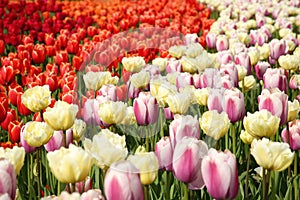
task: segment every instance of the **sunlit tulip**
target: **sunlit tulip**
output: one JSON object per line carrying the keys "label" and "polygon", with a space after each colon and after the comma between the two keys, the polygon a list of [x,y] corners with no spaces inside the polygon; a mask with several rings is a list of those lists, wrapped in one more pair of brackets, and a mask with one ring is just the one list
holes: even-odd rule
{"label": "sunlit tulip", "polygon": [[19,142],[20,140],[20,135],[21,129],[23,125],[22,121],[14,120],[15,121],[11,121],[8,126],[8,132],[10,140],[10,141],[15,142]]}
{"label": "sunlit tulip", "polygon": [[14,167],[8,160],[1,158],[0,159],[0,178],[1,176],[0,183],[0,198],[1,200],[1,195],[6,194],[9,196],[8,199],[15,199],[15,197],[17,188],[16,171],[15,173]]}
{"label": "sunlit tulip", "polygon": [[149,93],[143,93],[143,92],[139,94],[139,97],[134,100],[133,105],[134,112],[136,119],[137,123],[140,125],[146,125],[156,123],[158,119],[158,111],[159,107],[157,102],[155,98]]}
{"label": "sunlit tulip", "polygon": [[183,72],[187,72],[192,74],[197,72],[198,70],[197,64],[198,64],[197,60],[195,58],[191,58],[189,57],[183,56],[180,61],[182,66],[182,70]]}
{"label": "sunlit tulip", "polygon": [[168,61],[166,67],[166,72],[168,73],[177,72],[181,72],[182,70],[182,66],[180,60],[172,60],[172,59]]}
{"label": "sunlit tulip", "polygon": [[214,149],[209,149],[208,155],[203,158],[201,168],[203,179],[206,187],[208,191],[212,198],[219,199],[233,199],[237,196],[239,187],[238,171],[236,158],[234,154],[232,154],[228,149],[223,152],[219,152]]}
{"label": "sunlit tulip", "polygon": [[107,129],[102,129],[102,130],[99,134],[94,135],[92,141],[91,140],[86,138],[83,142],[84,147],[86,151],[90,153],[94,158],[96,161],[96,165],[101,168],[105,169],[109,168],[111,164],[118,161],[123,160],[126,158],[128,152],[126,147],[125,136],[120,136],[117,134],[112,132]]}
{"label": "sunlit tulip", "polygon": [[201,169],[201,164],[202,160],[204,157],[208,152],[208,148],[205,142],[204,142],[193,137],[184,137],[182,140],[178,141],[174,150],[173,159],[173,168],[174,176],[179,180],[186,183],[190,183],[197,179],[199,174],[199,172]]}
{"label": "sunlit tulip", "polygon": [[97,93],[98,95],[106,97],[111,100],[113,101],[117,101],[117,87],[114,85],[111,84],[107,85],[103,85]]}
{"label": "sunlit tulip", "polygon": [[131,75],[130,80],[131,84],[136,88],[144,88],[149,84],[150,80],[150,73],[142,70],[142,71],[135,73]]}
{"label": "sunlit tulip", "polygon": [[246,144],[251,144],[254,139],[255,138],[246,131],[242,130],[240,136],[241,140]]}
{"label": "sunlit tulip", "polygon": [[265,109],[272,113],[272,115],[274,115],[280,118],[280,125],[282,125],[286,123],[288,115],[288,97],[285,93],[280,91],[280,90],[276,88],[272,90],[270,90],[264,89],[258,97],[258,104],[259,110],[261,110]]}
{"label": "sunlit tulip", "polygon": [[141,71],[141,69],[145,66],[145,62],[143,57],[137,56],[135,57],[125,57],[122,59],[122,63],[124,67],[126,70],[127,71],[134,73],[137,72]]}
{"label": "sunlit tulip", "polygon": [[256,77],[260,80],[264,79],[263,78],[263,76],[268,68],[272,67],[271,66],[268,62],[265,62],[259,61],[254,67],[256,73]]}
{"label": "sunlit tulip", "polygon": [[128,160],[132,162],[137,169],[139,170],[141,183],[144,185],[148,185],[152,183],[156,178],[158,174],[159,164],[158,159],[156,156],[154,152],[137,152],[133,155],[128,156]]}
{"label": "sunlit tulip", "polygon": [[207,111],[203,113],[203,114],[199,120],[201,129],[203,130],[205,134],[215,139],[216,140],[218,140],[226,134],[227,134],[229,129],[230,123],[230,121],[227,114],[224,112],[219,113],[215,110],[210,110],[212,111]]}
{"label": "sunlit tulip", "polygon": [[168,136],[162,138],[156,143],[155,148],[155,153],[158,159],[160,168],[169,171],[173,170],[172,169],[172,164],[173,150],[171,144],[170,137],[166,137]]}
{"label": "sunlit tulip", "polygon": [[227,113],[228,117],[232,123],[236,122],[237,121],[242,120],[245,114],[245,110],[244,97],[243,93],[239,90],[235,88],[236,89],[226,90],[225,89],[224,96],[224,108],[223,110]]}
{"label": "sunlit tulip", "polygon": [[89,71],[89,72],[84,75],[83,74],[83,78],[85,85],[85,86],[88,90],[92,90],[96,91],[100,89],[103,85],[107,84],[111,84],[116,85],[118,82],[118,77],[112,77],[110,72],[95,72]]}
{"label": "sunlit tulip", "polygon": [[291,79],[290,77],[289,87],[294,90],[298,90],[296,89],[300,90],[300,76],[299,74],[295,74],[293,75],[292,75]]}
{"label": "sunlit tulip", "polygon": [[173,57],[178,58],[182,57],[184,54],[186,50],[186,47],[182,45],[178,46],[174,46],[170,47],[168,51],[169,51],[169,55],[170,53]]}
{"label": "sunlit tulip", "polygon": [[171,112],[175,114],[184,114],[187,112],[191,102],[190,101],[191,95],[189,92],[185,91],[183,92],[173,94],[169,94],[169,95],[166,99],[166,101],[169,107]]}
{"label": "sunlit tulip", "polygon": [[207,104],[207,102],[209,94],[209,90],[207,88],[203,88],[201,89],[196,89],[194,92],[194,94],[196,98],[196,100],[199,105],[206,106]]}
{"label": "sunlit tulip", "polygon": [[186,48],[185,54],[187,57],[194,58],[201,54],[203,51],[203,47],[198,43],[189,43],[191,44],[187,45],[187,50]]}
{"label": "sunlit tulip", "polygon": [[27,122],[23,131],[24,135],[24,138],[29,145],[35,147],[39,147],[45,144],[49,141],[53,134],[53,129],[44,122],[37,122],[33,121],[31,122]]}
{"label": "sunlit tulip", "polygon": [[215,110],[219,112],[217,113],[221,113],[222,112],[224,107],[225,107],[224,102],[225,104],[224,97],[224,89],[211,89],[209,93],[209,95],[207,100],[207,104],[208,110]]}
{"label": "sunlit tulip", "polygon": [[72,127],[74,123],[78,110],[78,106],[74,104],[69,104],[65,102],[61,101],[57,101],[52,109],[49,106],[43,114],[44,119],[49,126],[54,130],[66,130]]}
{"label": "sunlit tulip", "polygon": [[153,60],[152,61],[152,65],[158,66],[159,67],[159,71],[161,72],[165,71],[166,67],[168,63],[167,59],[158,57]]}
{"label": "sunlit tulip", "polygon": [[289,144],[292,150],[296,151],[300,149],[300,120],[298,119],[296,119],[288,123],[289,129],[289,131],[287,131],[287,128],[283,129],[283,132],[282,130],[281,135],[283,139],[283,141]]}
{"label": "sunlit tulip", "polygon": [[283,55],[281,56],[280,56],[278,60],[280,67],[281,67],[286,70],[294,70],[294,71],[298,69],[300,65],[299,66],[300,60],[300,58],[298,56],[294,55]]}
{"label": "sunlit tulip", "polygon": [[160,105],[161,104],[166,104],[166,100],[169,95],[172,95],[176,94],[177,89],[175,85],[173,85],[169,82],[161,78],[152,78],[150,82],[150,93],[156,98]]}
{"label": "sunlit tulip", "polygon": [[122,161],[114,163],[111,166],[108,170],[105,177],[104,182],[104,189],[106,197],[109,200],[122,200],[133,199],[140,200],[144,199],[144,196],[142,186],[140,179],[139,171],[131,162],[126,160],[127,161]]}
{"label": "sunlit tulip", "polygon": [[73,183],[81,181],[83,181],[88,175],[94,162],[92,156],[87,152],[83,150],[83,149],[72,144],[70,144],[69,148],[62,147],[58,150],[51,152],[47,152],[47,157],[51,171],[58,180],[64,183]]}
{"label": "sunlit tulip", "polygon": [[249,56],[246,52],[242,52],[234,56],[234,57],[235,64],[241,65],[245,67],[247,70],[247,75],[250,75],[252,70],[251,61]]}
{"label": "sunlit tulip", "polygon": [[206,36],[206,43],[209,48],[216,48],[217,34],[212,32],[213,33],[208,33]]}
{"label": "sunlit tulip", "polygon": [[208,68],[204,70],[204,72],[201,76],[201,88],[208,88],[206,87],[215,88],[222,88],[222,84],[220,80],[221,80],[221,75],[218,69],[212,68]]}
{"label": "sunlit tulip", "polygon": [[15,146],[11,149],[12,148],[8,148],[4,149],[3,147],[0,147],[0,158],[4,158],[8,160],[9,160],[9,162],[13,164],[16,174],[18,175],[20,171],[24,164],[25,154],[25,150],[23,147],[19,147]]}
{"label": "sunlit tulip", "polygon": [[101,103],[99,106],[98,111],[98,115],[99,115],[101,120],[107,124],[117,124],[121,122],[124,118],[126,114],[127,108],[125,103],[124,102],[116,101],[118,102],[108,101],[107,102]]}
{"label": "sunlit tulip", "polygon": [[96,99],[88,99],[85,103],[83,109],[83,118],[85,122],[89,125],[103,125],[103,123],[101,120],[99,115],[98,114],[98,109],[100,104],[109,100],[108,99],[107,97],[100,97],[98,95]]}
{"label": "sunlit tulip", "polygon": [[257,46],[258,49],[260,53],[260,60],[262,61],[268,59],[270,55],[270,45],[267,43],[265,43],[261,46]]}
{"label": "sunlit tulip", "polygon": [[22,146],[25,150],[26,153],[30,153],[35,151],[36,149],[36,148],[29,145],[24,138],[24,132],[25,126],[23,126],[21,130],[20,137],[20,142]]}
{"label": "sunlit tulip", "polygon": [[258,140],[254,139],[251,145],[251,149],[250,150],[252,155],[255,159],[258,165],[264,168],[265,169],[277,171],[282,171],[289,167],[293,161],[294,157],[294,152],[290,152],[292,151],[287,143],[276,142],[270,141],[270,140],[266,138],[262,138],[262,140]]}

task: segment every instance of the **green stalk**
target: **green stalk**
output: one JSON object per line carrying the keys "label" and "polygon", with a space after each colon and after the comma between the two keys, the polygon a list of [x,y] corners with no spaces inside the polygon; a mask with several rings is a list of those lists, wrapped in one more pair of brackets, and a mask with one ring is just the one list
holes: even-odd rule
{"label": "green stalk", "polygon": [[41,191],[41,187],[40,174],[40,148],[37,149],[37,153],[36,162],[37,162],[36,167],[37,171],[37,175],[38,181],[37,179],[38,189],[38,196],[39,200],[41,197],[40,193]]}
{"label": "green stalk", "polygon": [[150,149],[149,144],[149,130],[150,129],[146,128],[146,134],[145,138],[146,136],[145,140],[146,138],[145,144],[146,142],[146,150],[148,153]]}
{"label": "green stalk", "polygon": [[189,200],[189,194],[188,185],[186,183],[182,183],[184,191],[184,193],[183,200]]}
{"label": "green stalk", "polygon": [[269,170],[268,170],[264,168],[263,169],[263,184],[262,182],[263,186],[262,184],[263,190],[263,200],[268,200],[268,196],[269,182],[270,177],[269,174],[270,176]]}
{"label": "green stalk", "polygon": [[245,149],[248,149],[246,150],[247,152],[246,151],[247,159],[247,164],[246,173],[245,188],[245,199],[249,199],[249,191],[248,193],[249,185],[248,187],[249,181],[249,173],[250,163],[250,159],[249,146],[247,145],[245,145]]}
{"label": "green stalk", "polygon": [[149,185],[144,185],[144,200],[148,200],[149,198]]}
{"label": "green stalk", "polygon": [[167,171],[165,171],[166,174],[165,179],[166,177],[165,183],[166,181],[165,187],[166,185],[165,192],[165,196],[166,200],[169,200],[170,198],[170,187],[169,172]]}
{"label": "green stalk", "polygon": [[[294,181],[294,193],[295,199],[299,199],[299,193],[298,189],[299,189],[297,177],[296,179],[295,177]],[[298,152],[296,151],[294,159],[294,176],[296,177],[297,176],[298,166],[297,167],[298,163],[297,164],[298,160]]]}
{"label": "green stalk", "polygon": [[236,155],[236,132],[235,125],[234,124],[230,124],[231,132],[232,136],[231,134],[232,138],[232,142],[233,154]]}

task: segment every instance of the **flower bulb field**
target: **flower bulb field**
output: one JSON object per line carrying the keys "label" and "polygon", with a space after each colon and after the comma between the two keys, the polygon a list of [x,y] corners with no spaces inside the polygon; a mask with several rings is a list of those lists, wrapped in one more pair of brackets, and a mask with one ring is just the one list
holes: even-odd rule
{"label": "flower bulb field", "polygon": [[0,0],[0,200],[177,200],[220,200],[224,199],[249,200],[300,200],[300,18],[300,0],[104,0],[76,0],[70,1],[48,0]]}

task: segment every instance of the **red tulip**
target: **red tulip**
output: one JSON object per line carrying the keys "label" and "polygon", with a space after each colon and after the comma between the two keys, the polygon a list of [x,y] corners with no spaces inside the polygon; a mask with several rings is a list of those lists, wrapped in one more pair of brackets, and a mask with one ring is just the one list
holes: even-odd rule
{"label": "red tulip", "polygon": [[32,58],[35,64],[40,64],[44,62],[46,57],[46,50],[44,46],[45,45],[36,44],[32,52]]}
{"label": "red tulip", "polygon": [[3,94],[3,96],[1,93],[0,98],[0,123],[4,121],[7,115],[8,107],[8,101],[7,96]]}
{"label": "red tulip", "polygon": [[12,121],[16,120],[17,118],[17,114],[15,110],[13,109],[9,109],[8,108],[6,117],[4,121],[2,121],[1,125],[2,129],[7,130],[8,130],[9,123]]}
{"label": "red tulip", "polygon": [[5,85],[12,81],[14,79],[15,75],[15,71],[11,65],[7,66],[4,66],[0,67],[0,84]]}
{"label": "red tulip", "polygon": [[22,99],[21,97],[23,93],[19,94],[17,96],[17,105],[18,111],[22,116],[26,116],[31,114],[32,112],[22,103]]}
{"label": "red tulip", "polygon": [[0,40],[0,55],[4,54],[5,50],[5,42],[2,40]]}
{"label": "red tulip", "polygon": [[8,126],[8,131],[10,139],[12,142],[17,143],[20,141],[20,135],[21,129],[23,125],[22,121],[13,120],[15,121],[11,121]]}
{"label": "red tulip", "polygon": [[81,67],[83,60],[81,56],[77,56],[75,55],[72,60],[72,64],[74,68],[78,71],[82,70],[81,69]]}
{"label": "red tulip", "polygon": [[67,45],[66,49],[68,53],[72,54],[76,54],[78,52],[79,48],[79,44],[77,40],[69,40],[67,44]]}

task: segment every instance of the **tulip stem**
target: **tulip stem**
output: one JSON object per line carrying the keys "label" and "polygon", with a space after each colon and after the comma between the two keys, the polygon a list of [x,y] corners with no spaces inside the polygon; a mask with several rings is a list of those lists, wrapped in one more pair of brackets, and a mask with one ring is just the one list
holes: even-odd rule
{"label": "tulip stem", "polygon": [[37,178],[38,180],[37,179],[38,189],[38,196],[39,200],[41,197],[40,195],[41,191],[41,187],[40,176],[40,148],[38,148],[37,151],[37,155],[36,159],[37,163],[36,164],[37,174]]}
{"label": "tulip stem", "polygon": [[167,171],[165,171],[166,175],[165,178],[166,176],[166,184],[165,182],[166,188],[165,193],[166,197],[165,195],[166,199],[167,200],[171,199],[170,198],[170,184],[169,186],[170,182],[169,177],[169,172]]}
{"label": "tulip stem", "polygon": [[233,154],[236,155],[236,132],[235,125],[234,124],[230,124],[231,127],[232,141]]}
{"label": "tulip stem", "polygon": [[148,153],[150,149],[149,146],[149,131],[146,127],[146,137],[145,140],[146,138],[145,144],[146,142],[146,150]]}
{"label": "tulip stem", "polygon": [[[294,191],[295,199],[298,199],[299,195],[298,186],[298,180],[296,177],[294,180]],[[297,175],[297,168],[298,170],[297,166],[298,168],[297,164],[298,166],[297,160],[298,162],[298,157],[297,153],[298,154],[296,150],[294,160],[294,177],[298,176]]]}
{"label": "tulip stem", "polygon": [[148,200],[149,198],[149,185],[145,185],[144,188],[144,200]]}
{"label": "tulip stem", "polygon": [[67,148],[66,145],[67,142],[65,141],[67,140],[66,136],[66,132],[67,131],[63,130],[63,144],[65,148]]}
{"label": "tulip stem", "polygon": [[263,168],[262,170],[263,174],[263,184],[262,182],[263,186],[262,184],[263,192],[262,190],[263,194],[263,200],[268,200],[268,196],[269,180],[270,177],[269,176],[269,171],[267,169]]}
{"label": "tulip stem", "polygon": [[58,181],[57,194],[57,196],[59,196],[61,192],[61,185],[60,181]]}
{"label": "tulip stem", "polygon": [[185,183],[181,184],[183,185],[184,193],[184,195],[183,200],[189,200],[189,196],[188,185]]}
{"label": "tulip stem", "polygon": [[249,175],[250,161],[250,157],[249,148],[247,144],[245,148],[247,148],[247,155],[248,153],[247,158],[247,164],[246,173],[245,188],[245,199],[249,199],[248,185],[249,183],[248,184],[249,180]]}

